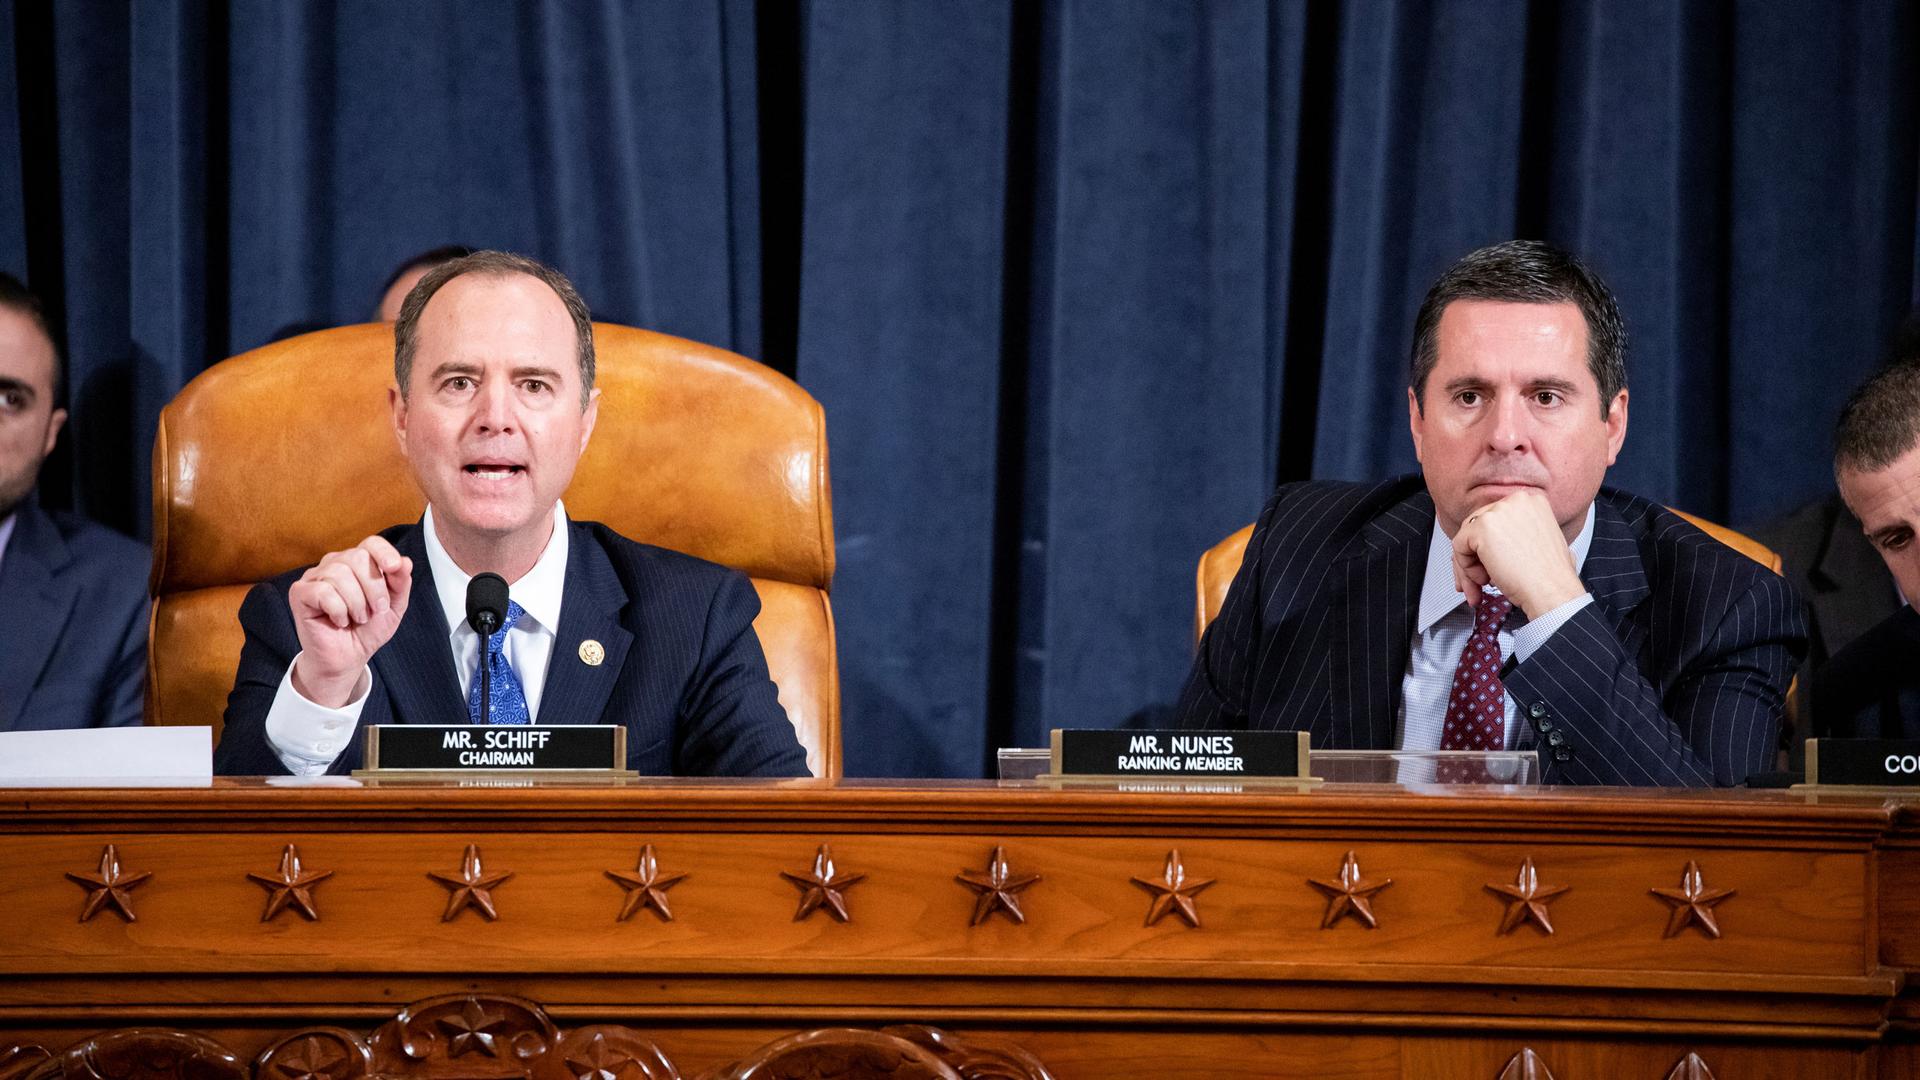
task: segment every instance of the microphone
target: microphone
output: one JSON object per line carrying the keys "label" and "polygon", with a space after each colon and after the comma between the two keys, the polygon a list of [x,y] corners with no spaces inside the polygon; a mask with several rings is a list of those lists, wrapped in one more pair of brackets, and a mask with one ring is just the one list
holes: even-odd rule
{"label": "microphone", "polygon": [[466,603],[468,624],[480,635],[481,723],[491,723],[489,639],[502,623],[509,603],[508,585],[500,575],[490,572],[483,572],[471,578],[467,592]]}

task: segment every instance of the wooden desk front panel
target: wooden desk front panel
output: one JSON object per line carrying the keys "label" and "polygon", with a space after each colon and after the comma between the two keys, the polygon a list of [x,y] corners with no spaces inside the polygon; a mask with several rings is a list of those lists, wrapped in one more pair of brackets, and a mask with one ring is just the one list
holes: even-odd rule
{"label": "wooden desk front panel", "polygon": [[[244,1041],[304,1023],[372,1024],[406,1001],[470,987],[524,994],[565,1018],[643,1024],[698,1055],[734,1053],[749,1033],[828,1023],[924,1022],[1013,1032],[1072,1059],[1133,1060],[1159,1037],[1229,1040],[1242,1063],[1329,1029],[1376,1041],[1396,1063],[1469,1043],[1494,1056],[1515,1039],[1558,1039],[1586,1054],[1693,1045],[1821,1062],[1819,1075],[1846,1075],[1866,1061],[1897,992],[1899,973],[1880,966],[1878,850],[1894,817],[1880,804],[1811,806],[1788,796],[1409,795],[1382,791],[1134,795],[962,785],[643,785],[620,789],[271,789],[223,782],[212,791],[11,793],[0,796],[0,972],[0,1032],[49,1036],[162,1019]],[[114,844],[125,872],[153,875],[130,892],[137,922],[106,912],[78,921],[86,891],[65,874],[94,871],[104,845]],[[802,893],[780,873],[806,874],[824,842],[842,874],[866,875],[844,893],[851,921],[793,917]],[[288,843],[308,869],[333,872],[313,889],[319,921],[288,911],[262,923],[267,890],[245,875],[273,873]],[[1024,925],[999,912],[973,926],[975,895],[955,875],[985,869],[996,846],[1015,872],[1042,878],[1017,894]],[[645,910],[618,921],[625,891],[606,871],[634,869],[642,844],[653,844],[662,873],[688,875],[668,891],[672,922]],[[1710,887],[1736,891],[1715,906],[1718,940],[1691,926],[1666,937],[1670,906],[1649,890],[1677,887],[1690,860]],[[488,871],[513,871],[492,893],[497,922],[469,909],[443,922],[449,892],[428,871],[457,872],[471,843]],[[1512,882],[1530,857],[1543,885],[1569,888],[1548,904],[1554,935],[1530,924],[1499,934],[1506,901],[1486,885]],[[1328,898],[1307,881],[1336,879],[1349,850],[1367,882],[1393,881],[1371,896],[1376,930],[1348,917],[1323,930]],[[1131,879],[1159,879],[1176,848],[1187,875],[1216,882],[1194,895],[1199,929],[1172,915],[1145,925],[1152,894]]]}

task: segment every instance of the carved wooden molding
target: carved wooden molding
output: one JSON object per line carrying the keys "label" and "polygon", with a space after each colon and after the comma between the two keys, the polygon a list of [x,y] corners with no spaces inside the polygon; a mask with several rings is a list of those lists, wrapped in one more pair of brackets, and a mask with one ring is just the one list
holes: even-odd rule
{"label": "carved wooden molding", "polygon": [[844,874],[837,872],[829,844],[822,843],[818,847],[810,874],[798,874],[784,871],[780,874],[801,890],[802,895],[794,918],[795,922],[804,920],[816,910],[825,908],[835,920],[844,923],[849,922],[851,917],[846,905],[845,890],[866,878],[864,873]]}
{"label": "carved wooden molding", "polygon": [[50,1058],[52,1053],[41,1045],[30,1044],[0,1044],[0,1080],[20,1080]]}
{"label": "carved wooden molding", "polygon": [[1513,883],[1488,883],[1485,888],[1508,898],[1507,906],[1498,930],[1501,935],[1507,934],[1526,922],[1534,922],[1549,936],[1554,933],[1547,905],[1554,899],[1570,890],[1568,886],[1542,885],[1531,856],[1524,859]]}
{"label": "carved wooden molding", "polygon": [[1736,894],[1736,890],[1706,887],[1704,877],[1696,861],[1689,860],[1682,876],[1681,886],[1677,888],[1653,888],[1649,891],[1671,905],[1669,920],[1663,936],[1669,939],[1679,934],[1689,925],[1697,925],[1706,936],[1716,940],[1722,935],[1713,909],[1716,905]]}
{"label": "carved wooden molding", "polygon": [[[56,1056],[36,1045],[0,1046],[0,1080],[449,1080],[480,1077],[502,1080],[680,1080],[681,1074],[654,1042],[631,1028],[606,1023],[561,1031],[537,1002],[507,995],[459,993],[413,1002],[365,1037],[339,1027],[315,1027],[292,1032],[270,1045],[249,1065],[211,1038],[177,1030],[125,1029],[91,1036]],[[1024,1049],[990,1040],[974,1041],[931,1027],[908,1025],[876,1030],[841,1028],[811,1030],[778,1039],[734,1063],[702,1074],[701,1080],[765,1080],[888,1077],[898,1080],[1054,1080],[1044,1065]]]}
{"label": "carved wooden molding", "polygon": [[664,923],[674,920],[665,891],[689,876],[686,872],[661,874],[653,845],[650,843],[643,845],[634,871],[606,870],[606,875],[626,890],[625,900],[616,921],[627,921],[639,910],[651,908]]}
{"label": "carved wooden molding", "polygon": [[1024,924],[1025,916],[1020,906],[1018,893],[1040,880],[1039,874],[1013,874],[1002,846],[996,846],[985,871],[963,871],[956,876],[956,881],[978,894],[969,925],[981,925],[997,910],[1004,912],[1015,923]]}
{"label": "carved wooden molding", "polygon": [[1541,1057],[1532,1048],[1523,1048],[1510,1059],[1498,1075],[1497,1080],[1553,1080],[1552,1074]]}
{"label": "carved wooden molding", "polygon": [[1135,877],[1130,880],[1154,894],[1145,922],[1150,928],[1171,912],[1176,914],[1192,928],[1200,928],[1201,922],[1195,900],[1197,894],[1215,883],[1214,879],[1188,877],[1178,850],[1174,849],[1168,854],[1161,879],[1157,880]]}
{"label": "carved wooden molding", "polygon": [[152,876],[150,872],[123,873],[116,845],[106,844],[101,852],[97,873],[66,872],[66,877],[88,890],[88,895],[79,918],[79,922],[88,922],[104,907],[111,907],[126,923],[137,921],[130,892]]}
{"label": "carved wooden molding", "polygon": [[478,845],[468,844],[464,850],[461,869],[452,871],[428,871],[428,876],[449,889],[447,906],[443,915],[443,922],[452,921],[465,909],[470,906],[480,912],[485,919],[492,921],[499,917],[490,891],[512,877],[513,871],[484,871]]}
{"label": "carved wooden molding", "polygon": [[1714,1075],[1703,1060],[1697,1053],[1690,1052],[1676,1064],[1667,1076],[1666,1080],[1715,1080]]}
{"label": "carved wooden molding", "polygon": [[1345,855],[1336,880],[1310,879],[1307,883],[1327,896],[1327,904],[1321,925],[1322,929],[1333,928],[1342,918],[1350,915],[1369,929],[1377,928],[1377,920],[1372,908],[1372,895],[1394,883],[1390,878],[1374,882],[1367,881],[1360,870],[1355,853],[1349,850]]}
{"label": "carved wooden molding", "polygon": [[303,869],[296,845],[289,843],[284,847],[277,871],[272,874],[248,873],[248,878],[268,889],[269,897],[260,921],[269,922],[282,911],[291,907],[310,921],[318,921],[320,917],[312,896],[312,889],[331,875],[332,871],[312,871]]}
{"label": "carved wooden molding", "polygon": [[201,1035],[175,1030],[130,1028],[95,1035],[44,1061],[25,1076],[25,1080],[249,1080],[248,1065],[224,1046]]}

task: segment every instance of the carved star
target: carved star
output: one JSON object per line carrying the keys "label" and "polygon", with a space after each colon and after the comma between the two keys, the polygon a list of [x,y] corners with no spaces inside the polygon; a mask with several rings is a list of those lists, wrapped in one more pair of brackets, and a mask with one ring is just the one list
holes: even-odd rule
{"label": "carved star", "polygon": [[1031,874],[1013,875],[1004,854],[1003,846],[996,846],[986,871],[963,871],[955,877],[957,881],[976,892],[977,898],[970,925],[978,925],[986,921],[995,910],[1003,910],[1015,923],[1024,924],[1024,917],[1016,894],[1040,880],[1039,876]]}
{"label": "carved star", "polygon": [[805,920],[816,909],[825,908],[837,920],[844,923],[851,920],[845,903],[844,890],[865,878],[866,874],[837,875],[828,844],[819,845],[811,874],[803,875],[782,871],[781,875],[801,889],[803,895],[793,921]]}
{"label": "carved star", "polygon": [[617,921],[625,921],[642,908],[652,908],[663,921],[672,922],[673,918],[665,892],[689,875],[685,873],[660,875],[653,845],[647,843],[642,849],[634,871],[610,870],[604,872],[625,889],[625,900]]}
{"label": "carved star", "polygon": [[1214,883],[1214,879],[1188,878],[1177,849],[1169,851],[1161,880],[1157,881],[1133,876],[1132,882],[1145,888],[1154,894],[1144,925],[1151,927],[1171,912],[1177,913],[1190,927],[1199,928],[1201,923],[1194,897]]}
{"label": "carved star", "polygon": [[450,1059],[478,1050],[491,1057],[499,1058],[496,1030],[507,1025],[508,1021],[504,1015],[493,1015],[486,1012],[475,998],[468,998],[459,1015],[441,1017],[436,1021],[449,1038],[448,1046]]}
{"label": "carved star", "polygon": [[465,847],[462,870],[458,871],[428,872],[429,876],[450,889],[447,906],[443,915],[443,922],[452,920],[467,906],[475,907],[490,922],[498,917],[491,895],[491,890],[512,877],[512,871],[483,872],[481,857],[477,845],[470,844]]}
{"label": "carved star", "polygon": [[1532,1048],[1524,1048],[1510,1059],[1499,1075],[1498,1080],[1554,1080],[1543,1059]]}
{"label": "carved star", "polygon": [[284,1080],[331,1080],[333,1069],[347,1059],[345,1053],[338,1048],[311,1035],[304,1040],[294,1052],[276,1058],[273,1066]]}
{"label": "carved star", "polygon": [[1690,1052],[1677,1063],[1667,1076],[1666,1080],[1715,1080],[1714,1075],[1700,1056],[1694,1052]]}
{"label": "carved star", "polygon": [[317,921],[319,917],[311,893],[311,888],[332,875],[332,871],[303,871],[295,844],[287,844],[283,851],[277,874],[248,873],[248,877],[269,890],[270,896],[261,919],[265,923],[290,906],[297,910],[309,921]]}
{"label": "carved star", "polygon": [[1371,896],[1392,884],[1391,878],[1376,882],[1364,881],[1354,852],[1350,850],[1345,855],[1337,880],[1310,879],[1308,883],[1328,896],[1327,907],[1323,917],[1322,929],[1332,928],[1342,917],[1350,914],[1370,929],[1377,928],[1377,920],[1371,908]]}
{"label": "carved star", "polygon": [[1734,895],[1736,891],[1727,889],[1710,889],[1704,886],[1703,875],[1695,861],[1690,860],[1683,874],[1681,888],[1654,888],[1649,891],[1672,905],[1669,921],[1663,936],[1669,938],[1677,935],[1691,923],[1697,923],[1708,937],[1718,939],[1721,935],[1713,909],[1715,905]]}
{"label": "carved star", "polygon": [[90,891],[79,919],[82,923],[89,921],[104,907],[111,907],[128,923],[137,921],[130,894],[131,890],[152,877],[150,872],[123,874],[115,845],[109,844],[102,849],[97,874],[67,872],[66,877]]}
{"label": "carved star", "polygon": [[1568,886],[1541,886],[1533,860],[1528,856],[1519,869],[1515,882],[1511,884],[1488,883],[1484,888],[1510,897],[1498,933],[1504,935],[1527,921],[1536,922],[1549,936],[1554,933],[1547,906],[1550,901],[1569,890]]}
{"label": "carved star", "polygon": [[620,1074],[635,1063],[632,1057],[609,1048],[602,1033],[596,1033],[591,1040],[585,1054],[578,1058],[571,1056],[565,1058],[566,1067],[576,1080],[618,1080]]}

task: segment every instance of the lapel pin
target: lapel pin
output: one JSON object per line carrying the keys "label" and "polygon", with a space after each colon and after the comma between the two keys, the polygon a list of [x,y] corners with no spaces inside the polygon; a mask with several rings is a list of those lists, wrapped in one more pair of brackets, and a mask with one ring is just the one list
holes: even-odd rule
{"label": "lapel pin", "polygon": [[581,660],[589,666],[599,666],[605,658],[605,649],[597,640],[587,639],[580,644],[578,654]]}

